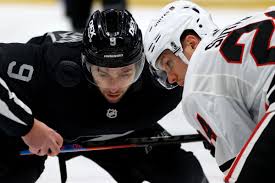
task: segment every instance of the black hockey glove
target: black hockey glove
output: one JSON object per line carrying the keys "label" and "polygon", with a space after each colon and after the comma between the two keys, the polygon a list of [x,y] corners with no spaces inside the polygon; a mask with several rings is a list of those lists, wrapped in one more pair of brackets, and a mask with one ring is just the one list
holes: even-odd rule
{"label": "black hockey glove", "polygon": [[204,147],[208,150],[209,150],[211,155],[214,157],[215,157],[215,147],[206,140],[204,140],[203,143]]}

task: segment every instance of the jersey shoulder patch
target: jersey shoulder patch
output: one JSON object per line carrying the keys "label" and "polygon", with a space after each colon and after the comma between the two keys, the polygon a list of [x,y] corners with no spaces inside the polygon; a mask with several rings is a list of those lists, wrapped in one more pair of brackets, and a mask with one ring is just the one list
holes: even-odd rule
{"label": "jersey shoulder patch", "polygon": [[51,32],[47,33],[47,37],[50,37],[53,44],[54,43],[64,43],[77,42],[82,41],[82,33],[67,31],[58,31],[54,32]]}

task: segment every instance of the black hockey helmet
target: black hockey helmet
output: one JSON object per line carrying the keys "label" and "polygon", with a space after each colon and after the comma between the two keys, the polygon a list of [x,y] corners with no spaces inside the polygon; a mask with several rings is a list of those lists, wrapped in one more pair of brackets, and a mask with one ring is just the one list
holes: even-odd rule
{"label": "black hockey helmet", "polygon": [[145,59],[143,46],[142,39],[142,33],[130,12],[126,10],[121,10],[109,9],[101,12],[99,11],[94,12],[88,22],[83,35],[82,62],[83,67],[86,73],[88,79],[93,83],[98,85],[94,78],[93,67],[114,68],[120,68],[134,64],[135,66],[135,75],[131,84],[136,81],[139,77],[142,71],[144,64]]}

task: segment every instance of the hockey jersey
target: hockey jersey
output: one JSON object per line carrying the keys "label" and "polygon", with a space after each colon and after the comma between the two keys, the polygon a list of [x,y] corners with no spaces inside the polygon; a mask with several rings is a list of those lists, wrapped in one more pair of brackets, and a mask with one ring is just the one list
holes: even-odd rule
{"label": "hockey jersey", "polygon": [[226,27],[203,39],[199,44],[190,61],[186,75],[184,89],[182,104],[184,114],[191,125],[207,138],[207,139],[215,148],[215,157],[219,166],[222,171],[226,171],[230,166],[236,156],[239,152],[254,128],[264,115],[267,109],[272,110],[271,105],[268,100],[268,90],[271,82],[274,76],[275,66],[275,35],[274,31],[275,13],[274,9],[265,12],[246,17],[232,25]]}

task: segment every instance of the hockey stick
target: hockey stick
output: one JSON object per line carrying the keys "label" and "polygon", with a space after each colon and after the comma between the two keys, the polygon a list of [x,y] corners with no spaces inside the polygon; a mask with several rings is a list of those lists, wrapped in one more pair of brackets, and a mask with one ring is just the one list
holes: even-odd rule
{"label": "hockey stick", "polygon": [[[61,149],[60,153],[76,152],[87,151],[103,150],[116,149],[121,149],[139,147],[153,146],[160,145],[173,144],[184,143],[201,141],[205,140],[203,136],[199,134],[190,134],[188,135],[168,136],[152,137],[130,138],[117,140],[95,141],[91,140],[87,140],[88,137],[84,137],[87,139],[76,143],[65,144]],[[31,155],[32,153],[28,150],[22,150],[24,151],[20,151],[20,155]],[[75,140],[71,141],[68,142],[74,142]],[[79,141],[79,139],[76,140]]]}

